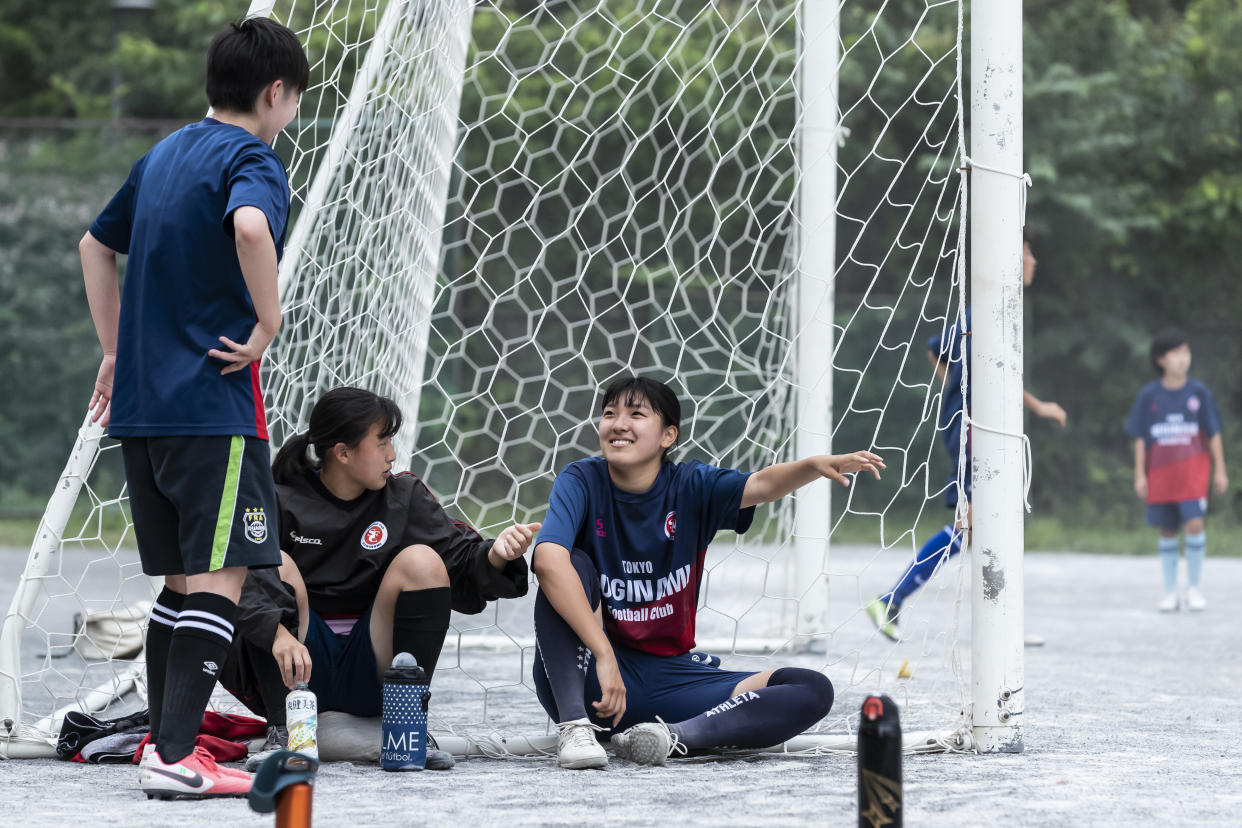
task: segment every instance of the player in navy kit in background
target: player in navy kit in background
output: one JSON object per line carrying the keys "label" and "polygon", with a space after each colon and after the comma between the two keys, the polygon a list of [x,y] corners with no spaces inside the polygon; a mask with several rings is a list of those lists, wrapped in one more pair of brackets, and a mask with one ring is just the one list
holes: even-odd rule
{"label": "player in navy kit in background", "polygon": [[[287,28],[264,18],[225,26],[208,50],[206,92],[215,115],[171,134],[135,163],[127,180],[79,243],[89,305],[104,354],[90,405],[94,418],[121,440],[128,493],[143,572],[166,580],[151,612],[145,649],[152,750],[143,751],[139,783],[149,797],[237,796],[249,792],[250,776],[241,771],[221,768],[195,742],[204,711],[231,643],[238,598],[248,567],[276,566],[280,561],[275,529],[276,499],[268,459],[267,432],[258,363],[281,323],[276,274],[289,211],[289,187],[283,164],[269,145],[295,114],[310,71],[298,38]],[[129,254],[123,298],[118,291],[117,254]]]}
{"label": "player in navy kit in background", "polygon": [[594,734],[612,727],[612,743],[618,755],[641,764],[662,764],[674,749],[757,748],[777,744],[805,730],[827,714],[833,702],[832,684],[822,673],[798,667],[756,672],[731,672],[693,656],[697,600],[707,545],[720,528],[744,532],[752,522],[755,505],[775,500],[822,476],[849,486],[845,475],[866,470],[879,477],[882,459],[868,452],[818,457],[774,465],[752,474],[690,461],[674,464],[666,456],[678,438],[681,406],[672,390],[656,380],[632,376],[615,382],[605,391],[598,428],[602,455],[571,463],[556,478],[532,563],[541,584],[535,607],[536,656],[532,675],[541,704],[558,726],[558,764],[571,768],[605,767],[608,756]]}
{"label": "player in navy kit in background", "polygon": [[1151,363],[1162,379],[1147,383],[1140,392],[1127,419],[1125,430],[1134,440],[1134,490],[1146,502],[1146,521],[1160,530],[1158,545],[1166,594],[1158,608],[1165,613],[1178,610],[1177,574],[1180,530],[1184,529],[1188,584],[1186,603],[1191,611],[1202,611],[1207,604],[1198,587],[1206,549],[1204,522],[1210,476],[1217,494],[1224,494],[1228,485],[1221,434],[1221,419],[1211,392],[1203,383],[1188,377],[1192,353],[1183,332],[1170,327],[1155,335],[1150,350]]}
{"label": "player in navy kit in background", "polygon": [[[914,594],[933,574],[942,562],[958,554],[967,539],[970,523],[971,474],[968,469],[963,484],[966,502],[952,526],[946,526],[926,541],[892,587],[866,605],[865,612],[883,635],[894,641],[899,639],[898,622],[903,602]],[[971,356],[971,310],[965,312],[965,338],[956,319],[944,334],[932,337],[928,344],[928,357],[943,387],[938,428],[954,469],[958,466],[965,410],[969,409],[969,386],[966,390],[967,399],[963,400],[963,371],[969,371]],[[1066,426],[1067,414],[1058,403],[1040,400],[1024,389],[1023,405],[1039,417],[1052,420],[1062,427]],[[1023,243],[1022,276],[1024,289],[1032,284],[1037,264],[1029,240]],[[946,489],[946,507],[958,510],[957,474],[955,470]],[[966,432],[966,461],[969,466],[971,453],[970,432]],[[1038,636],[1027,635],[1027,644],[1043,644]]]}

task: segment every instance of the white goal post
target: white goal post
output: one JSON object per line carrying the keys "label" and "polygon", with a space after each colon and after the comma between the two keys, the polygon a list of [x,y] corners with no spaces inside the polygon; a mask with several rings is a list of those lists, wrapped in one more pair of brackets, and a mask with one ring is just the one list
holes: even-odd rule
{"label": "white goal post", "polygon": [[[304,427],[317,396],[334,385],[359,384],[396,399],[406,415],[397,464],[419,474],[448,510],[491,534],[513,521],[539,519],[558,468],[592,452],[599,388],[622,373],[649,373],[673,385],[686,411],[677,455],[747,469],[828,450],[874,449],[889,463],[883,479],[832,491],[821,482],[761,511],[747,536],[721,535],[709,552],[700,599],[698,644],[738,670],[794,664],[824,671],[837,687],[837,706],[819,728],[774,750],[833,752],[853,749],[858,705],[868,692],[886,691],[901,704],[908,750],[1020,751],[1023,745],[1022,578],[1021,1],[972,3],[970,152],[963,103],[963,4],[957,0],[800,0],[687,3],[670,0],[255,0],[248,12],[280,18],[305,39],[313,74],[297,120],[274,145],[289,165],[295,214],[279,277],[284,322],[262,374],[273,446]],[[36,535],[0,632],[0,757],[49,756],[64,712],[77,708],[112,716],[145,703],[142,654],[87,660],[73,645],[91,632],[72,617],[105,614],[153,597],[155,586],[139,569],[115,442],[85,421]],[[454,619],[436,677],[432,722],[442,746],[465,755],[543,755],[554,743],[530,682],[533,635],[530,596]],[[903,613],[901,643],[884,640],[862,613],[868,601],[891,585],[928,535],[954,518],[941,501],[973,471],[973,550],[945,563]],[[927,359],[928,341],[965,317],[968,236],[971,250],[973,458],[947,459],[937,421],[943,390]]]}

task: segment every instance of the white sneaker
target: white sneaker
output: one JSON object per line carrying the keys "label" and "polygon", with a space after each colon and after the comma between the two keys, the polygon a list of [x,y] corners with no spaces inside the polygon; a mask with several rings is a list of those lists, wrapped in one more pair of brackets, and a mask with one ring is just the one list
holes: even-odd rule
{"label": "white sneaker", "polygon": [[1172,591],[1167,593],[1163,600],[1157,605],[1160,612],[1173,612],[1179,610],[1179,598],[1176,591]]}
{"label": "white sneaker", "polygon": [[1203,611],[1206,607],[1206,602],[1204,597],[1200,591],[1195,587],[1189,587],[1186,594],[1187,606],[1190,611],[1195,612]]}
{"label": "white sneaker", "polygon": [[640,765],[661,766],[674,752],[685,753],[685,748],[662,720],[658,719],[654,722],[638,724],[621,733],[612,736],[611,741],[615,753],[622,758]]}
{"label": "white sneaker", "polygon": [[557,762],[560,767],[572,769],[585,769],[604,768],[608,762],[608,756],[603,746],[596,741],[595,733],[605,729],[591,723],[587,718],[557,724],[558,740]]}

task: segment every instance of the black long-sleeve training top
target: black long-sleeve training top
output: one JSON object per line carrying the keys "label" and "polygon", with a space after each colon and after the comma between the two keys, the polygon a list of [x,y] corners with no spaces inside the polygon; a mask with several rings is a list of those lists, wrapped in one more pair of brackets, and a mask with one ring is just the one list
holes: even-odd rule
{"label": "black long-sleeve training top", "polygon": [[[450,579],[453,610],[471,614],[481,612],[489,601],[524,596],[528,590],[528,568],[524,557],[508,562],[502,571],[493,567],[487,558],[494,541],[483,538],[467,524],[453,521],[418,477],[409,473],[393,475],[382,490],[367,491],[355,500],[344,501],[331,494],[314,473],[307,473],[290,483],[278,485],[280,546],[296,563],[305,582],[310,608],[323,615],[363,614],[374,599],[387,566],[400,550],[416,543],[430,546],[443,560]],[[275,569],[260,569],[249,572],[239,603],[237,631],[258,646],[269,648],[275,638],[277,623],[292,627],[296,624],[296,603]]]}

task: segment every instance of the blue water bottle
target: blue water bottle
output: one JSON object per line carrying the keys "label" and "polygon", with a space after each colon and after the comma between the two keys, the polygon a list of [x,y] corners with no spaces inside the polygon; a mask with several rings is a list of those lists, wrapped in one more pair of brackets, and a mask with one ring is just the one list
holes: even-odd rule
{"label": "blue water bottle", "polygon": [[381,769],[388,771],[421,771],[425,768],[427,745],[427,716],[430,694],[425,671],[418,664],[411,654],[403,652],[396,655],[390,668],[385,671],[383,682],[382,734],[380,757]]}

